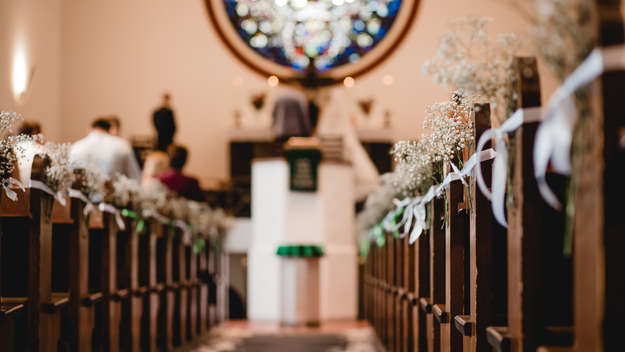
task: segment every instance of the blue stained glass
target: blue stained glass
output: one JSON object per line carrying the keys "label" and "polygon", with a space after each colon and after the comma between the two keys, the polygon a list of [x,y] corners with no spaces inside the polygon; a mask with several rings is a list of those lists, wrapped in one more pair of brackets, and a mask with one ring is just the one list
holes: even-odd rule
{"label": "blue stained glass", "polygon": [[[385,36],[393,24],[403,0],[326,0],[223,0],[227,14],[238,35],[255,51],[264,57],[278,64],[300,70],[306,70],[308,66],[302,64],[315,60],[316,70],[323,71],[358,60],[379,43]],[[374,33],[367,32],[367,23],[372,20],[379,22],[379,29]]]}

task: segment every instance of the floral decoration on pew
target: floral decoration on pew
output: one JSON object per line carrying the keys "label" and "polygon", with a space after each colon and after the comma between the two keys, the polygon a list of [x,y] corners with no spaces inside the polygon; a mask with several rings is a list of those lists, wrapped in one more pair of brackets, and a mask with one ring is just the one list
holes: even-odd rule
{"label": "floral decoration on pew", "polygon": [[[152,183],[148,188],[143,188],[138,181],[119,175],[111,180],[101,174],[97,166],[70,161],[70,144],[48,142],[42,145],[42,136],[13,135],[16,122],[21,120],[21,115],[14,113],[0,112],[0,183],[6,196],[15,201],[19,198],[14,187],[36,187],[53,196],[63,205],[67,196],[82,199],[85,203],[85,215],[95,209],[94,203],[116,212],[137,221],[136,232],[142,232],[145,228],[145,219],[154,218],[162,222],[180,229],[192,238],[194,250],[200,251],[206,243],[205,238],[211,238],[214,245],[219,245],[220,239],[232,225],[232,220],[222,209],[212,209],[208,204],[192,201],[178,197],[172,193],[163,185],[157,182]],[[42,158],[45,166],[41,180],[31,180],[31,165],[36,154]],[[124,225],[120,216],[117,225]],[[21,182],[16,179],[16,174],[20,174]]]}
{"label": "floral decoration on pew", "polygon": [[423,67],[424,74],[432,76],[435,83],[441,84],[449,90],[462,89],[465,95],[489,102],[497,121],[501,123],[516,110],[517,94],[515,89],[516,79],[514,58],[519,49],[519,40],[515,34],[505,33],[498,34],[493,39],[488,30],[488,26],[493,20],[489,18],[465,17],[450,22],[448,26],[450,31],[442,37],[440,45],[434,57],[427,61]]}
{"label": "floral decoration on pew", "polygon": [[443,187],[437,186],[444,182],[443,164],[449,163],[455,172],[463,167],[463,156],[465,150],[474,144],[474,127],[471,118],[473,98],[466,97],[460,89],[452,92],[450,101],[433,104],[426,109],[426,116],[423,126],[425,132],[418,141],[401,141],[396,143],[392,151],[396,166],[394,172],[382,176],[383,186],[367,198],[364,211],[359,215],[359,226],[366,231],[361,243],[361,254],[366,255],[371,238],[380,245],[384,245],[384,231],[392,232],[398,238],[410,233],[410,228],[414,225],[410,238],[412,243],[427,226],[428,220],[426,206],[426,197],[444,196]]}
{"label": "floral decoration on pew", "polygon": [[[598,24],[598,16],[595,3],[582,0],[544,0],[534,2],[535,11],[525,11],[536,14],[527,16],[531,24],[531,32],[538,55],[561,84],[586,60],[592,51],[598,44],[597,32]],[[570,172],[572,176],[566,192],[565,207],[567,222],[565,238],[564,251],[569,256],[572,252],[573,226],[575,211],[576,189],[576,176],[582,165],[582,160],[588,152],[593,149],[591,145],[597,141],[592,135],[593,130],[591,124],[593,113],[588,86],[574,92],[574,108],[576,112],[577,120],[567,128],[556,126],[551,130],[560,137],[568,131],[570,140],[568,145],[558,146],[560,157],[553,154],[552,158],[570,160],[570,166],[566,161],[564,167],[555,167],[561,172]],[[514,3],[517,8],[525,9],[521,3]],[[546,135],[546,139],[554,140]]]}
{"label": "floral decoration on pew", "polygon": [[41,141],[41,136],[13,135],[16,123],[23,120],[20,114],[12,112],[3,112],[0,112],[0,183],[7,197],[13,201],[17,200],[18,195],[11,187],[23,188],[25,186],[15,176],[17,170],[18,154],[24,153],[23,145],[30,143]]}

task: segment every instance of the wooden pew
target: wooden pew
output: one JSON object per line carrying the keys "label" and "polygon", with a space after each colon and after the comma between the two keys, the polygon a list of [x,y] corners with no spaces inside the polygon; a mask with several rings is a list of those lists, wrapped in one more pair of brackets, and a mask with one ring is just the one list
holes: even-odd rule
{"label": "wooden pew", "polygon": [[[488,350],[488,342],[486,336],[486,328],[490,326],[497,326],[506,325],[507,320],[506,313],[507,289],[506,230],[494,220],[490,202],[478,188],[475,177],[467,178],[470,191],[470,236],[469,251],[467,292],[469,296],[469,305],[465,307],[465,315],[455,315],[453,324],[457,330],[463,337],[463,351],[479,351]],[[473,111],[473,117],[475,129],[474,140],[478,141],[484,131],[491,127],[489,104],[475,104]],[[481,162],[482,172],[487,184],[491,184],[492,160]],[[469,150],[472,155],[476,150]]]}
{"label": "wooden pew", "polygon": [[[572,270],[571,261],[563,255],[563,244],[565,219],[564,214],[556,211],[546,204],[538,191],[533,165],[533,146],[538,122],[523,124],[515,133],[513,140],[514,160],[511,184],[510,205],[508,209],[508,323],[506,327],[495,327],[487,329],[487,339],[497,350],[528,351],[535,351],[539,345],[556,346],[565,346],[572,343],[570,328],[572,324]],[[517,62],[519,77],[519,106],[524,108],[540,106],[540,88],[535,58],[518,58]],[[549,174],[548,180],[553,188],[562,199],[566,184],[566,179]]]}
{"label": "wooden pew", "polygon": [[[414,245],[414,265],[415,269],[413,274],[415,282],[415,292],[418,302],[416,326],[416,334],[415,349],[419,351],[432,351],[433,347],[433,336],[429,333],[433,327],[432,315],[431,284],[432,284],[431,273],[431,240],[430,238],[431,228],[425,229]],[[431,204],[429,208],[433,209]]]}
{"label": "wooden pew", "polygon": [[198,321],[199,317],[198,312],[198,298],[200,286],[197,277],[197,266],[198,257],[193,248],[192,242],[185,247],[185,258],[187,279],[188,301],[187,309],[188,313],[187,326],[188,326],[187,337],[188,341],[193,341],[199,333],[199,326]]}
{"label": "wooden pew", "polygon": [[[101,336],[101,331],[96,331],[96,306],[103,298],[102,291],[90,289],[90,275],[93,262],[90,258],[90,239],[88,218],[84,213],[86,204],[80,199],[71,198],[67,200],[66,206],[62,206],[56,201],[53,207],[52,219],[53,225],[53,290],[59,295],[69,293],[68,318],[64,324],[66,339],[71,351],[89,351],[103,347],[101,338],[94,340],[94,336]],[[98,328],[103,327],[99,323]]]}
{"label": "wooden pew", "polygon": [[185,286],[186,271],[185,258],[185,247],[182,234],[180,230],[176,228],[176,235],[173,242],[173,276],[174,284],[176,288],[175,293],[174,336],[174,344],[179,347],[185,343],[187,334],[187,301],[188,299],[187,290]]}
{"label": "wooden pew", "polygon": [[[460,351],[462,346],[462,337],[453,326],[453,320],[455,316],[465,314],[468,309],[468,292],[465,288],[467,270],[469,243],[469,235],[468,210],[464,202],[464,186],[460,180],[451,182],[446,189],[445,206],[444,215],[446,219],[445,223],[444,246],[444,300],[433,307],[435,318],[440,324],[440,351]],[[447,163],[444,167],[445,176],[453,171]]]}
{"label": "wooden pew", "polygon": [[203,249],[198,255],[197,272],[198,279],[200,286],[198,294],[198,333],[201,335],[208,331],[209,326],[208,315],[208,304],[209,296],[208,298],[209,291],[207,254],[206,250],[209,246],[208,242]]}
{"label": "wooden pew", "polygon": [[99,239],[98,244],[97,251],[94,255],[95,262],[99,264],[99,269],[94,273],[100,278],[93,281],[99,281],[99,285],[103,298],[101,309],[103,350],[114,352],[120,350],[120,338],[122,305],[118,291],[117,278],[117,245],[119,229],[114,215],[109,213],[101,213],[102,217],[102,224],[91,222],[91,229],[92,239]]}
{"label": "wooden pew", "polygon": [[27,334],[28,329],[34,324],[31,319],[38,317],[38,313],[33,316],[32,308],[29,302],[29,284],[24,281],[24,277],[34,283],[38,282],[31,272],[31,266],[27,255],[32,252],[29,247],[31,234],[29,230],[29,223],[31,218],[30,207],[30,191],[23,192],[18,189],[14,189],[18,194],[18,201],[14,202],[7,197],[3,190],[0,200],[0,332],[0,340],[7,351],[18,351],[31,350],[35,347],[30,344],[31,339]]}
{"label": "wooden pew", "polygon": [[154,219],[146,220],[146,230],[139,237],[139,288],[136,295],[142,299],[143,313],[141,321],[141,343],[142,351],[154,351],[158,350],[158,327],[159,299],[163,286],[158,284],[157,275],[157,262],[158,258],[157,245],[158,236],[162,236],[161,223]]}
{"label": "wooden pew", "polygon": [[170,225],[161,224],[155,228],[160,233],[157,237],[157,250],[158,254],[157,271],[158,281],[164,288],[160,293],[160,300],[158,318],[158,334],[160,338],[159,344],[162,350],[167,351],[172,351],[174,347],[174,326],[175,288],[173,278],[173,241],[175,234],[174,230]]}
{"label": "wooden pew", "polygon": [[386,323],[385,336],[385,344],[389,350],[393,351],[395,347],[395,334],[396,330],[395,323],[395,303],[393,291],[395,282],[395,276],[396,272],[395,261],[396,257],[395,252],[393,235],[389,232],[385,233],[386,239],[386,243],[384,247],[386,250],[385,256],[386,266],[385,289],[385,296],[386,314],[385,319]]}
{"label": "wooden pew", "polygon": [[446,267],[445,255],[446,249],[445,242],[445,238],[442,227],[445,205],[443,199],[435,198],[430,204],[430,227],[429,232],[430,248],[430,271],[429,275],[430,283],[430,293],[428,299],[421,302],[423,308],[428,315],[426,324],[427,328],[427,345],[428,351],[441,351],[442,346],[441,343],[442,325],[448,324],[449,318],[445,308],[445,301],[446,283],[445,279]]}
{"label": "wooden pew", "polygon": [[[625,308],[625,281],[623,273],[625,266],[625,217],[621,212],[625,191],[622,174],[625,168],[625,151],[619,143],[623,142],[625,107],[624,103],[625,81],[625,71],[621,70],[604,74],[593,84],[590,93],[593,111],[592,116],[579,123],[586,133],[594,138],[586,142],[576,134],[573,144],[585,147],[585,151],[574,168],[576,184],[576,210],[574,228],[575,235],[573,244],[575,265],[574,281],[575,329],[575,351],[618,351],[623,349],[623,340]],[[621,14],[621,3],[617,1],[596,0],[599,16],[599,44],[603,47],[625,44],[625,36]]]}
{"label": "wooden pew", "polygon": [[126,221],[125,230],[119,230],[117,240],[117,286],[118,290],[115,294],[114,299],[121,302],[120,343],[120,350],[137,351],[141,350],[141,323],[143,303],[142,300],[143,289],[139,287],[139,237],[143,231],[137,233],[138,220],[125,219]]}

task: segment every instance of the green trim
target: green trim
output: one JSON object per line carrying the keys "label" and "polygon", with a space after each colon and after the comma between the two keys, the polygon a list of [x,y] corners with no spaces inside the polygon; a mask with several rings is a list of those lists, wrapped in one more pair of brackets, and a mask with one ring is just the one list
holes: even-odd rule
{"label": "green trim", "polygon": [[279,246],[276,253],[278,256],[285,257],[298,257],[313,258],[317,258],[321,257],[325,255],[323,250],[321,246],[313,245],[285,245],[283,246]]}

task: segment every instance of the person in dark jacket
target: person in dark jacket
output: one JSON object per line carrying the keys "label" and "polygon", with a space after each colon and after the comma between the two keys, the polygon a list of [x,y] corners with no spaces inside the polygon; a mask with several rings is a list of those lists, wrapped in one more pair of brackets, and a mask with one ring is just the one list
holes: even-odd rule
{"label": "person in dark jacket", "polygon": [[153,113],[153,123],[157,133],[157,150],[166,151],[168,146],[172,144],[174,135],[176,131],[176,127],[174,113],[170,105],[171,96],[167,92],[163,96],[163,105]]}
{"label": "person in dark jacket", "polygon": [[159,181],[172,191],[185,198],[197,201],[204,201],[203,193],[200,188],[198,180],[192,177],[187,176],[182,173],[182,170],[187,160],[188,153],[186,147],[172,145],[169,150],[170,158],[170,164],[171,170],[164,172],[158,176]]}

